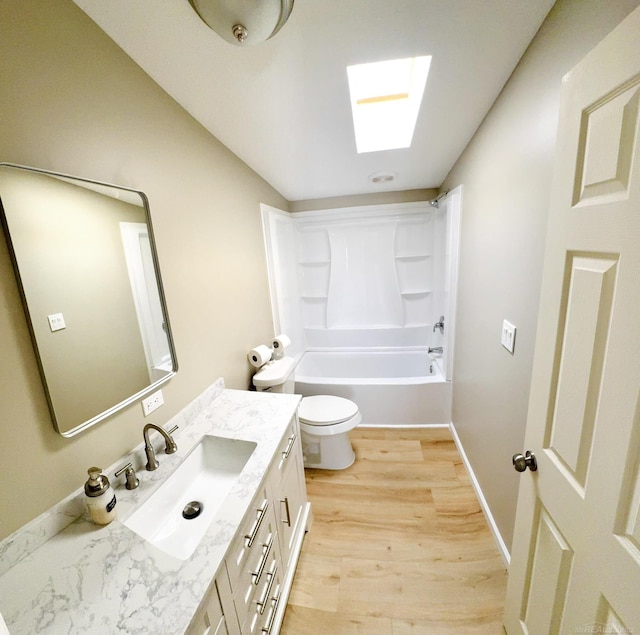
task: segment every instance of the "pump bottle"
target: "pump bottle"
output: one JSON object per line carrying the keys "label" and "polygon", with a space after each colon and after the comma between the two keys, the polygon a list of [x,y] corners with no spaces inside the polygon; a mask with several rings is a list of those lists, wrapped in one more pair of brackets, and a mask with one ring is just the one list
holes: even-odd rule
{"label": "pump bottle", "polygon": [[101,468],[96,467],[92,467],[88,469],[89,478],[85,484],[86,503],[92,521],[97,524],[101,525],[105,525],[111,522],[116,516],[116,497],[107,477],[101,473]]}

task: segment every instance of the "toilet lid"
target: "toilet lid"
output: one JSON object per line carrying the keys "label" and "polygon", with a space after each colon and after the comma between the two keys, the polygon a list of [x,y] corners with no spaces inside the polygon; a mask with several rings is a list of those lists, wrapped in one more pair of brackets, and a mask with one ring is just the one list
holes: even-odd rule
{"label": "toilet lid", "polygon": [[305,397],[301,401],[298,411],[298,416],[301,423],[318,426],[327,425],[331,425],[343,422],[355,416],[358,412],[358,406],[353,402],[344,398],[333,396],[322,395]]}

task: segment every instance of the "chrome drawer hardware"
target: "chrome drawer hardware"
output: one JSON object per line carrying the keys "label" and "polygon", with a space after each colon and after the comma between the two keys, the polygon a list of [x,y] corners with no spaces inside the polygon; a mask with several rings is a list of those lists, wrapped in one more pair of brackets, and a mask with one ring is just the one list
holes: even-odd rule
{"label": "chrome drawer hardware", "polygon": [[273,597],[271,599],[273,603],[272,605],[266,625],[261,628],[262,632],[266,635],[270,635],[276,615],[280,597],[280,586],[278,586]]}
{"label": "chrome drawer hardware", "polygon": [[286,510],[286,521],[284,518],[282,521],[283,523],[289,525],[287,526],[291,527],[291,521],[289,504],[288,497],[283,498],[285,499],[280,499],[280,503],[284,503]]}
{"label": "chrome drawer hardware", "polygon": [[258,611],[261,616],[264,613],[273,584],[276,578],[277,568],[277,561],[274,560],[270,571],[267,573],[268,581],[265,586],[265,588],[259,600],[256,601],[256,604],[260,607]]}
{"label": "chrome drawer hardware", "polygon": [[271,551],[273,543],[273,534],[270,534],[266,543],[262,545],[264,550],[258,565],[257,571],[250,573],[253,578],[253,584],[258,585],[260,579],[265,567],[268,560],[269,555]]}
{"label": "chrome drawer hardware", "polygon": [[292,450],[297,437],[296,436],[295,434],[290,437],[289,438],[288,444],[286,450],[282,452],[283,458],[283,460],[286,460],[289,456]]}
{"label": "chrome drawer hardware", "polygon": [[245,535],[246,542],[246,546],[250,548],[252,545],[257,535],[268,508],[268,501],[269,500],[265,499],[262,504],[261,508],[257,509],[257,517],[250,531],[250,533]]}

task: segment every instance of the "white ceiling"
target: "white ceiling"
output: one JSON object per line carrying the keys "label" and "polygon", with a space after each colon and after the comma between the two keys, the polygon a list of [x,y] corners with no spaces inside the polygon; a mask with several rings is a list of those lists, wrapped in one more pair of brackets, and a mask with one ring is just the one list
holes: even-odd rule
{"label": "white ceiling", "polygon": [[[201,124],[290,201],[382,191],[438,187],[471,138],[553,4],[553,0],[296,0],[290,20],[273,39],[254,47],[238,47],[225,42],[201,21],[187,0],[74,0],[104,31]],[[358,155],[355,148],[346,71],[347,65],[428,54],[434,56],[411,148]],[[367,176],[378,171],[396,172],[395,182],[378,185],[369,182]]]}

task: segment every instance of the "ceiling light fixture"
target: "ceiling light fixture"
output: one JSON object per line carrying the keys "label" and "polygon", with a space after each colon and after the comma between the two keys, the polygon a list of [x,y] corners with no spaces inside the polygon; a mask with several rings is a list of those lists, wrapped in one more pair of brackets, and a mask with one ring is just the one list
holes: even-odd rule
{"label": "ceiling light fixture", "polygon": [[355,65],[347,67],[347,71],[355,133],[357,152],[362,153],[410,147],[431,61],[431,56],[416,57]]}
{"label": "ceiling light fixture", "polygon": [[292,12],[294,0],[188,0],[199,16],[206,24],[226,41],[236,45],[253,45],[263,42],[272,37],[283,27]]}

